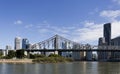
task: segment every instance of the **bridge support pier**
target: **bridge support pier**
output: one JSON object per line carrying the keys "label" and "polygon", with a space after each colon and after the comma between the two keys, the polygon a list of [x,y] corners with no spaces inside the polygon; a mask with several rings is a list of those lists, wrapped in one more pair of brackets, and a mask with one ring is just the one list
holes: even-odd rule
{"label": "bridge support pier", "polygon": [[58,55],[62,56],[62,52],[60,51],[59,50]]}
{"label": "bridge support pier", "polygon": [[30,51],[24,51],[24,55],[26,52],[26,56],[29,58],[30,58]]}

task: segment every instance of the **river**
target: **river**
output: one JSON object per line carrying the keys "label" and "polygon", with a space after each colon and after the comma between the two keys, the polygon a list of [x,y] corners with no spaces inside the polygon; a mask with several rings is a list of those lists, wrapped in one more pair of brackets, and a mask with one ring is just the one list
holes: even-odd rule
{"label": "river", "polygon": [[120,74],[120,63],[118,62],[76,62],[72,63],[63,63],[51,64],[53,63],[44,64],[32,63],[34,64],[27,63],[29,64],[13,64],[1,63],[0,66],[0,74]]}

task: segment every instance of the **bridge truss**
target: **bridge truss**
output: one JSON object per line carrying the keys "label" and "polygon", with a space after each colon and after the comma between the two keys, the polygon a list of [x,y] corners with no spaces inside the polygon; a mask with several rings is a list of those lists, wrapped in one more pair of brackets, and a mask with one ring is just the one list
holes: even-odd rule
{"label": "bridge truss", "polygon": [[89,49],[92,47],[88,44],[81,44],[70,40],[58,35],[56,35],[48,39],[41,42],[37,43],[32,46],[32,49]]}

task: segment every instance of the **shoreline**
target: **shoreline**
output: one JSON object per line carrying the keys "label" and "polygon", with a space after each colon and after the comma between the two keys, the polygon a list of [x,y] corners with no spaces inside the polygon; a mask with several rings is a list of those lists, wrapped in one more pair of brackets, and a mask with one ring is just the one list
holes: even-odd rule
{"label": "shoreline", "polygon": [[0,63],[33,63],[32,60],[34,59],[0,59]]}
{"label": "shoreline", "polygon": [[[33,62],[33,59],[0,59],[0,65],[1,63],[35,63],[35,62]],[[73,61],[73,62],[118,62],[118,61]],[[39,62],[39,63],[47,63],[47,62]],[[61,62],[61,63],[65,63],[65,62]],[[49,61],[48,63],[50,63]],[[54,64],[55,62],[53,62]],[[60,63],[59,61],[58,63]],[[120,61],[119,62],[120,62]],[[51,62],[52,63],[52,62]]]}

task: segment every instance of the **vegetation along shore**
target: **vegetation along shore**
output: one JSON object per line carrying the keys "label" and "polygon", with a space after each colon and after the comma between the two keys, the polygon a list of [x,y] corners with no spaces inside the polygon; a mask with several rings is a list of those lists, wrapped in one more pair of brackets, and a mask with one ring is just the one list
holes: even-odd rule
{"label": "vegetation along shore", "polygon": [[66,62],[70,62],[74,61],[70,58],[66,58],[56,54],[51,54],[48,56],[47,56],[40,54],[30,54],[26,56],[24,53],[24,50],[15,51],[11,50],[12,51],[9,51],[7,56],[3,56],[1,53],[0,58],[0,63],[55,63]]}

